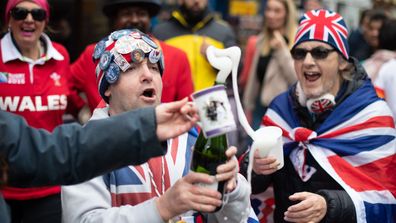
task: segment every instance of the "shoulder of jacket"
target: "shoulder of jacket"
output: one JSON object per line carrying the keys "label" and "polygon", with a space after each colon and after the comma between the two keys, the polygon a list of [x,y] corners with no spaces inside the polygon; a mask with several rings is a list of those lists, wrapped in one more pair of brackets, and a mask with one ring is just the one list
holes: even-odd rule
{"label": "shoulder of jacket", "polygon": [[93,52],[95,48],[96,44],[97,43],[92,43],[92,44],[87,45],[84,50],[84,52],[94,53]]}
{"label": "shoulder of jacket", "polygon": [[231,29],[231,28],[230,24],[218,16],[214,16],[213,18],[213,22],[214,22],[218,24],[227,28]]}

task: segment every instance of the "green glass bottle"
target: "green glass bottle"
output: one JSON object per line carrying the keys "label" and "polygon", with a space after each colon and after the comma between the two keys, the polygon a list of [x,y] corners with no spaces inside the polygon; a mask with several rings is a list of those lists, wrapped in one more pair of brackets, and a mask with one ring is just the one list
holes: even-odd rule
{"label": "green glass bottle", "polygon": [[[204,173],[215,176],[217,172],[216,170],[219,165],[226,163],[227,157],[225,153],[228,148],[228,143],[226,134],[210,138],[206,138],[201,131],[196,142],[194,147],[192,161],[191,166],[191,170],[195,172]],[[224,191],[225,181],[215,182],[215,183],[211,185],[203,185],[218,190],[224,197]],[[221,209],[221,206],[214,211],[215,212]]]}

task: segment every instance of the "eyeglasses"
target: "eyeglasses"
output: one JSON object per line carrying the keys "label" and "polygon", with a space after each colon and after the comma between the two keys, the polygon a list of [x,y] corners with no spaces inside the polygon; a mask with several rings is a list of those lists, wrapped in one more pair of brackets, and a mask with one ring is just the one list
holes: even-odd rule
{"label": "eyeglasses", "polygon": [[22,20],[26,19],[27,15],[30,13],[35,21],[42,21],[46,19],[47,15],[46,16],[46,11],[43,9],[35,9],[29,10],[25,8],[20,7],[16,7],[11,10],[11,16],[16,20]]}
{"label": "eyeglasses", "polygon": [[331,52],[335,51],[335,49],[330,49],[323,47],[315,47],[314,49],[308,50],[301,48],[295,48],[291,50],[291,55],[294,60],[304,60],[306,56],[309,52],[314,59],[319,60],[326,59]]}

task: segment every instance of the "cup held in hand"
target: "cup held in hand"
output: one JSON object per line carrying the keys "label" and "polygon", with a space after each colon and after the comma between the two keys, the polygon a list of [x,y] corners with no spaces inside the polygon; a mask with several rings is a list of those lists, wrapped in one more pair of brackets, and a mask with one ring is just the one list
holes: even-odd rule
{"label": "cup held in hand", "polygon": [[267,127],[262,127],[254,132],[254,140],[252,145],[252,149],[258,149],[259,151],[260,157],[272,156],[275,157],[280,164],[278,167],[278,170],[282,168],[284,166],[283,147],[282,135],[282,131],[279,127],[273,126],[265,126]]}
{"label": "cup held in hand", "polygon": [[202,129],[205,137],[208,138],[218,136],[226,133],[232,131],[236,130],[236,125],[229,101],[226,93],[224,85],[217,85],[212,87],[201,90],[192,94],[193,100],[198,110],[198,112],[201,121],[198,123]]}

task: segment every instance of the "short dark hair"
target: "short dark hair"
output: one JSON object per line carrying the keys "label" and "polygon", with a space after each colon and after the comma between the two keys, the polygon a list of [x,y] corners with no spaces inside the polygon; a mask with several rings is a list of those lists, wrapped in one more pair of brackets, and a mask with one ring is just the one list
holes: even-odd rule
{"label": "short dark hair", "polygon": [[360,15],[359,24],[360,25],[362,25],[365,18],[368,17],[371,10],[372,9],[366,9],[362,11]]}
{"label": "short dark hair", "polygon": [[369,22],[378,21],[384,22],[384,21],[388,19],[388,17],[385,12],[384,10],[380,9],[372,9],[374,10],[370,10],[368,13],[369,18]]}
{"label": "short dark hair", "polygon": [[396,19],[388,19],[384,21],[379,31],[379,48],[381,49],[385,49],[395,51],[396,49]]}

